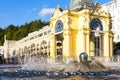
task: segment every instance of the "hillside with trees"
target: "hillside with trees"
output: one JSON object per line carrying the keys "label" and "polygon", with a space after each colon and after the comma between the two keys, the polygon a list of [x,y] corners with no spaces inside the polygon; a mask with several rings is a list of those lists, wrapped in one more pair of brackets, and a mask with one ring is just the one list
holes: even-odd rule
{"label": "hillside with trees", "polygon": [[50,23],[48,22],[47,22],[39,20],[36,20],[28,23],[23,24],[25,25],[16,26],[12,24],[11,24],[4,29],[0,28],[0,45],[3,45],[4,41],[4,35],[6,35],[6,38],[9,40],[19,40],[27,36],[29,32],[30,33],[40,29],[44,26],[48,25]]}

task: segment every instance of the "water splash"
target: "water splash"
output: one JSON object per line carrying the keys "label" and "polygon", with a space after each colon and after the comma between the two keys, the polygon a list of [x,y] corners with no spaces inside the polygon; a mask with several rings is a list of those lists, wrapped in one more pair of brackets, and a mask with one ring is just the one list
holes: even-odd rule
{"label": "water splash", "polygon": [[30,70],[43,71],[55,71],[62,70],[63,69],[65,65],[63,64],[58,63],[51,61],[54,63],[48,63],[44,57],[40,58],[34,57],[29,57],[24,63],[22,66],[22,69],[25,70]]}

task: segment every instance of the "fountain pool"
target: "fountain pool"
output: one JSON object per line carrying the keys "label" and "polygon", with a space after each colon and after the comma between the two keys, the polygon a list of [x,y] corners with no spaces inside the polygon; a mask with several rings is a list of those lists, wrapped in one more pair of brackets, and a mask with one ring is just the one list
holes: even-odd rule
{"label": "fountain pool", "polygon": [[120,78],[120,71],[114,71],[116,70],[112,71],[108,71],[94,72],[79,72],[81,71],[73,72],[67,72],[51,71],[35,71],[31,70],[31,71],[19,69],[17,68],[13,68],[15,69],[0,69],[0,80],[119,80]]}
{"label": "fountain pool", "polygon": [[71,62],[67,64],[63,63],[59,64],[61,63],[54,63],[50,64],[45,62],[40,62],[42,61],[37,58],[33,57],[28,59],[22,67],[17,66],[16,68],[13,64],[13,67],[8,67],[6,68],[4,67],[0,69],[0,80],[119,80],[120,78],[120,71],[116,69],[117,70],[110,69],[106,67],[101,63],[98,61],[94,59],[90,60],[87,60],[87,56],[86,55],[85,57],[86,53],[82,53],[80,56],[80,62],[76,61],[71,61]]}

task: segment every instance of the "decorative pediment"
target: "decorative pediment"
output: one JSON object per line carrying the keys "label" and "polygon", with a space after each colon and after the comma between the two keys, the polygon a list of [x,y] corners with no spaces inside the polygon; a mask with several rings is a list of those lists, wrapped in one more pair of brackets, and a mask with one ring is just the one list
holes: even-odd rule
{"label": "decorative pediment", "polygon": [[54,12],[53,16],[50,18],[55,18],[61,16],[61,15],[63,11],[63,9],[59,6],[61,5],[58,5]]}
{"label": "decorative pediment", "polygon": [[90,14],[97,15],[101,16],[99,15],[103,16],[107,16],[106,17],[110,14],[106,12],[105,12],[103,8],[97,4],[96,5],[96,6],[92,9]]}

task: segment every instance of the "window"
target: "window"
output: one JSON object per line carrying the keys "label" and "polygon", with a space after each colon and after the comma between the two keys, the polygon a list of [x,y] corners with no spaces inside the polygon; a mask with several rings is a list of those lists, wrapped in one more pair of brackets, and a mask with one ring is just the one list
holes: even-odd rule
{"label": "window", "polygon": [[23,41],[26,42],[27,42],[27,40]]}
{"label": "window", "polygon": [[43,35],[47,35],[47,31],[43,33],[45,34]]}
{"label": "window", "polygon": [[100,37],[95,37],[95,56],[100,56]]}
{"label": "window", "polygon": [[39,34],[38,33],[38,37],[44,36],[43,35],[43,33]]}
{"label": "window", "polygon": [[35,37],[36,38],[37,38],[36,34]]}
{"label": "window", "polygon": [[48,33],[52,32],[50,31],[52,30],[48,30]]}
{"label": "window", "polygon": [[117,39],[119,39],[119,35],[118,34]]}
{"label": "window", "polygon": [[34,39],[34,37],[31,37],[30,40]]}
{"label": "window", "polygon": [[60,20],[59,19],[56,23],[55,28],[55,33],[60,32],[63,30],[63,22]]}
{"label": "window", "polygon": [[90,24],[90,28],[93,30],[95,30],[99,29],[100,31],[104,29],[103,28],[101,20],[97,18],[96,18],[92,20]]}

